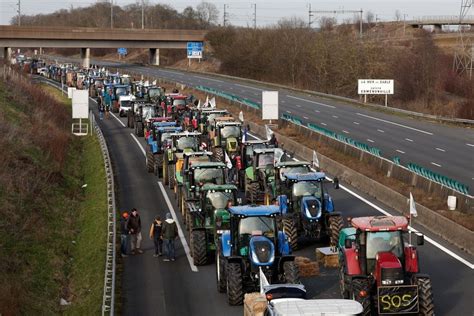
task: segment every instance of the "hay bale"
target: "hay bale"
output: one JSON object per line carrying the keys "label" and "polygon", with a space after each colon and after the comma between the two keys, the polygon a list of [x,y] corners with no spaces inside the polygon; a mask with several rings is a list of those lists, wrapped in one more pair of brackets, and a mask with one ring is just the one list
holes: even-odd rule
{"label": "hay bale", "polygon": [[295,259],[295,263],[298,267],[299,269],[299,273],[300,277],[306,277],[319,275],[319,267],[318,263],[306,257],[296,257]]}
{"label": "hay bale", "polygon": [[326,247],[322,248],[317,248],[316,251],[316,257],[318,262],[322,265],[327,268],[336,268],[340,265],[339,264],[338,252],[334,251],[329,247]]}
{"label": "hay bale", "polygon": [[267,301],[265,297],[261,294],[257,292],[253,293],[249,293],[245,294],[244,299],[244,315],[247,316],[263,316],[264,313],[267,307]]}
{"label": "hay bale", "polygon": [[298,256],[296,257],[295,258],[295,263],[298,265],[304,263],[304,264],[306,263],[310,263],[311,261],[312,260],[306,257]]}

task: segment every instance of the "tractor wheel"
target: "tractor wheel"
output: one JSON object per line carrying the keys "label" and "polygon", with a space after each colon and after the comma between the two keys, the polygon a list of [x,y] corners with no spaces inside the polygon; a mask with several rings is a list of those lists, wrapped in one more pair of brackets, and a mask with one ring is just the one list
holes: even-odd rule
{"label": "tractor wheel", "polygon": [[229,305],[242,305],[244,296],[243,285],[243,278],[240,263],[228,263],[226,269],[227,267],[227,275],[226,284],[227,296]]}
{"label": "tractor wheel", "polygon": [[260,187],[258,183],[256,182],[254,182],[249,184],[249,193],[251,204],[257,204],[258,200],[259,190],[260,192]]}
{"label": "tractor wheel", "polygon": [[133,115],[131,115],[130,118],[130,125],[129,127],[133,129],[135,127],[135,123]]}
{"label": "tractor wheel", "polygon": [[344,262],[340,260],[339,263],[339,281],[341,297],[344,299],[349,299],[350,296],[348,291],[347,289],[347,285],[345,281],[345,276],[344,267],[345,263]]}
{"label": "tractor wheel", "polygon": [[300,283],[298,266],[296,265],[294,261],[287,261],[283,263],[283,267],[284,279],[285,283],[292,284],[298,284]]}
{"label": "tractor wheel", "polygon": [[170,189],[174,189],[175,181],[175,165],[173,164],[171,165],[169,165],[168,176],[168,181],[169,187]]}
{"label": "tractor wheel", "polygon": [[185,217],[186,211],[186,203],[185,198],[183,193],[181,193],[181,200],[179,204],[180,204],[180,208],[181,214],[184,220]]}
{"label": "tractor wheel", "polygon": [[298,236],[296,226],[294,221],[290,218],[286,218],[282,220],[283,226],[283,230],[286,235],[288,238],[290,246],[292,251],[294,251],[298,249]]}
{"label": "tractor wheel", "polygon": [[430,315],[434,315],[434,304],[432,286],[431,281],[429,277],[416,277],[416,283],[418,287],[419,303],[419,311],[418,315],[428,316]]}
{"label": "tractor wheel", "polygon": [[185,218],[185,222],[189,232],[191,233],[195,225],[194,222],[193,216],[192,216],[190,211],[188,209],[186,212]]}
{"label": "tractor wheel", "polygon": [[154,174],[159,177],[162,175],[162,167],[163,161],[162,161],[163,156],[161,155],[157,155],[155,156],[154,165]]}
{"label": "tractor wheel", "polygon": [[148,173],[152,173],[154,170],[155,161],[155,157],[149,146],[147,146],[146,151],[146,168]]}
{"label": "tractor wheel", "polygon": [[164,185],[167,185],[168,183],[168,164],[166,158],[165,159],[162,166],[162,180]]}
{"label": "tractor wheel", "polygon": [[328,225],[329,225],[328,229],[328,233],[330,240],[330,247],[334,250],[337,246],[340,232],[343,226],[343,221],[342,216],[331,216],[328,221]]}
{"label": "tractor wheel", "polygon": [[226,267],[226,261],[224,257],[222,255],[222,247],[219,239],[217,247],[215,260],[216,264],[216,271],[217,289],[219,293],[225,293],[226,291],[226,273],[225,275]]}
{"label": "tractor wheel", "polygon": [[127,111],[127,116],[126,114],[127,118],[127,126],[126,124],[127,128],[130,128],[130,118],[131,118],[129,113]]}
{"label": "tractor wheel", "polygon": [[196,231],[192,231],[190,238],[190,242],[192,246],[192,252],[193,262],[195,266],[203,265],[207,263],[207,250],[206,235],[205,231],[199,230],[194,230]]}
{"label": "tractor wheel", "polygon": [[176,200],[178,205],[178,209],[181,209],[181,197],[182,193],[180,189],[178,188],[176,195]]}
{"label": "tractor wheel", "polygon": [[[352,282],[352,288],[351,299],[356,301],[360,303],[363,308],[363,312],[359,315],[368,316],[372,315],[371,304],[370,290],[369,281],[366,279],[353,279]],[[363,296],[359,295],[364,291],[365,292],[365,296]]]}
{"label": "tractor wheel", "polygon": [[222,148],[218,147],[217,148],[213,148],[214,157],[215,161],[220,162],[224,162],[224,150]]}
{"label": "tractor wheel", "polygon": [[136,136],[141,137],[145,136],[144,135],[144,129],[143,122],[137,122],[136,125]]}

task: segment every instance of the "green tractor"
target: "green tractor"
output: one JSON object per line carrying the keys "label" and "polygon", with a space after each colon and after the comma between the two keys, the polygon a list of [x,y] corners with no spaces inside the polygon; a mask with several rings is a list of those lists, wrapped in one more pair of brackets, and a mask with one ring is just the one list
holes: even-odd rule
{"label": "green tractor", "polygon": [[240,151],[240,156],[238,157],[238,161],[237,168],[238,166],[237,181],[238,185],[241,190],[245,190],[245,170],[253,165],[254,149],[270,148],[269,140],[242,140]]}
{"label": "green tractor", "polygon": [[203,135],[207,135],[209,130],[212,125],[214,125],[214,120],[217,118],[222,117],[226,117],[230,116],[229,112],[228,111],[224,109],[206,108],[203,108],[199,109],[199,114],[196,116],[199,117],[198,123],[199,125],[199,130]]}
{"label": "green tractor", "polygon": [[209,137],[211,145],[212,151],[214,155],[215,160],[223,162],[225,161],[225,152],[230,156],[239,154],[241,139],[242,135],[241,128],[241,123],[236,121],[231,117],[221,117],[214,120],[215,124],[211,128],[209,132]]}
{"label": "green tractor", "polygon": [[197,196],[197,200],[187,202],[187,207],[190,218],[187,223],[190,228],[190,240],[191,254],[195,265],[203,265],[209,262],[214,255],[216,248],[216,244],[223,232],[230,230],[230,216],[227,210],[227,207],[236,203],[237,199],[237,186],[228,184],[217,184],[205,183],[199,190]]}

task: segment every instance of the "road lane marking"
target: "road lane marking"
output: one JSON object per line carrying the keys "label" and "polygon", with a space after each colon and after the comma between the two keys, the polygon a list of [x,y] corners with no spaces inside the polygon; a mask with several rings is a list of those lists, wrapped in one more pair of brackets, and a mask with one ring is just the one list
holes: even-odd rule
{"label": "road lane marking", "polygon": [[319,110],[315,110],[316,113],[320,113],[320,111]]}
{"label": "road lane marking", "polygon": [[408,126],[390,121],[378,118],[363,114],[359,113],[355,113],[360,116],[361,116],[375,120],[381,121],[386,123],[401,127],[412,130],[429,135],[433,135],[433,133],[418,129]]}
{"label": "road lane marking", "polygon": [[183,231],[177,217],[176,213],[172,204],[171,203],[163,185],[161,181],[157,181],[158,184],[167,204],[169,210],[172,215],[175,222],[177,223],[178,233],[179,236],[187,257],[190,267],[193,272],[198,272],[198,268],[193,264],[193,259],[191,258],[190,249],[185,238]]}
{"label": "road lane marking", "polygon": [[257,88],[250,86],[239,84],[233,84],[236,86],[242,87],[255,90],[262,91],[263,91],[262,89],[258,88]]}
{"label": "road lane marking", "polygon": [[434,165],[438,167],[443,167],[441,165],[433,162],[430,163],[433,165]]}
{"label": "road lane marking", "polygon": [[301,105],[297,104],[296,106],[299,108],[301,108]]}
{"label": "road lane marking", "polygon": [[466,143],[467,146],[474,147],[474,144]]}
{"label": "road lane marking", "polygon": [[408,138],[406,138],[404,139],[410,142],[413,142],[413,140]]}
{"label": "road lane marking", "polygon": [[204,80],[208,80],[222,83],[223,81],[221,80],[204,77],[195,75],[197,76],[194,77],[196,77]]}
{"label": "road lane marking", "polygon": [[397,149],[396,152],[398,152],[402,154],[405,154],[405,152]]}
{"label": "road lane marking", "polygon": [[350,134],[348,131],[344,130],[343,129],[343,133],[348,134]]}
{"label": "road lane marking", "polygon": [[352,122],[357,125],[361,125],[360,124],[359,122],[354,122],[356,121]]}
{"label": "road lane marking", "polygon": [[303,101],[310,103],[316,104],[318,105],[327,107],[332,108],[336,108],[335,106],[329,105],[322,103],[301,98],[292,96],[290,95],[286,95],[286,97],[295,99]]}
{"label": "road lane marking", "polygon": [[337,119],[338,117],[339,116],[333,115],[332,117]]}
{"label": "road lane marking", "polygon": [[327,124],[322,122],[321,121],[321,125],[327,126]]}
{"label": "road lane marking", "polygon": [[[474,264],[463,258],[449,249],[442,245],[437,242],[431,238],[425,235],[424,238],[427,242],[431,244],[435,247],[457,260],[471,269],[474,269]],[[347,187],[341,184],[339,187],[351,195],[355,197],[373,208],[383,214],[387,216],[393,216],[392,214],[386,211],[372,202],[366,199],[360,195],[356,193]],[[409,226],[409,230],[417,234],[419,231]],[[255,135],[248,133],[251,136],[259,140],[261,139]],[[299,160],[293,157],[293,160],[297,161]],[[327,179],[333,181],[328,176]]]}
{"label": "road lane marking", "polygon": [[289,110],[285,111],[290,114],[291,114],[291,111],[287,111]]}
{"label": "road lane marking", "polygon": [[440,148],[436,148],[436,150],[443,152],[446,152],[446,150]]}
{"label": "road lane marking", "polygon": [[136,136],[132,133],[130,133],[130,134],[135,141],[138,145],[140,149],[145,157],[146,159],[146,153],[143,147],[140,143]]}
{"label": "road lane marking", "polygon": [[366,140],[369,142],[374,143],[376,141],[369,139]]}
{"label": "road lane marking", "polygon": [[112,117],[116,119],[123,127],[126,127],[126,125],[117,117],[111,112],[108,113],[111,115],[112,115]]}
{"label": "road lane marking", "polygon": [[376,130],[382,133],[384,133],[384,131],[380,129],[378,129]]}
{"label": "road lane marking", "polygon": [[305,116],[302,118],[306,119],[310,119],[308,117]]}
{"label": "road lane marking", "polygon": [[157,71],[162,72],[163,72],[171,74],[183,76],[184,74],[178,72],[174,72],[165,70],[161,70],[161,69]]}
{"label": "road lane marking", "polygon": [[286,101],[284,100],[282,100],[281,103],[286,103]]}

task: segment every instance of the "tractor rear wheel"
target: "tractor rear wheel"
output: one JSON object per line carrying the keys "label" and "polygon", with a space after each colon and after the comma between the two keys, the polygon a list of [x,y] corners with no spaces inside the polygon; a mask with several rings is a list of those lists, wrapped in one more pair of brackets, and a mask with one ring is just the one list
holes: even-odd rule
{"label": "tractor rear wheel", "polygon": [[224,162],[224,150],[222,148],[218,147],[214,147],[213,150],[214,155],[214,159],[218,162]]}
{"label": "tractor rear wheel", "polygon": [[173,164],[171,165],[169,165],[168,176],[168,181],[169,187],[170,189],[174,189],[175,181],[175,165]]}
{"label": "tractor rear wheel", "polygon": [[168,163],[166,158],[164,158],[164,161],[162,167],[162,177],[164,185],[167,185],[168,183]]}
{"label": "tractor rear wheel", "polygon": [[340,260],[339,261],[339,281],[341,297],[344,299],[349,299],[350,295],[348,290],[347,289],[347,285],[345,279],[344,265],[345,265],[344,261]]}
{"label": "tractor rear wheel", "polygon": [[154,174],[159,177],[162,175],[162,166],[163,162],[162,155],[159,154],[155,156],[154,165]]}
{"label": "tractor rear wheel", "polygon": [[145,136],[144,135],[144,129],[143,122],[137,122],[136,125],[136,136],[141,137]]}
{"label": "tractor rear wheel", "polygon": [[190,233],[192,232],[192,230],[194,227],[195,226],[193,216],[192,216],[190,211],[188,209],[186,212],[185,219],[185,223]]}
{"label": "tractor rear wheel", "polygon": [[289,284],[298,284],[300,283],[298,266],[296,265],[294,261],[287,261],[283,263],[283,265],[284,281]]}
{"label": "tractor rear wheel", "polygon": [[249,195],[251,203],[252,204],[257,204],[260,187],[258,183],[256,182],[252,182],[254,183],[250,183],[248,189],[249,187]]}
{"label": "tractor rear wheel", "polygon": [[202,230],[194,230],[196,231],[192,231],[190,238],[190,242],[192,246],[192,252],[193,262],[195,266],[203,265],[207,263],[207,249],[206,236],[206,232]]}
{"label": "tractor rear wheel", "polygon": [[216,266],[216,273],[217,289],[219,293],[225,293],[226,291],[226,273],[225,275],[226,267],[226,261],[224,257],[222,255],[222,247],[220,239],[219,238],[216,253],[216,260],[215,258]]}
{"label": "tractor rear wheel", "polygon": [[290,246],[292,251],[294,251],[298,249],[298,238],[297,229],[294,221],[290,218],[286,218],[282,220],[283,228],[284,233],[285,233],[288,238]]}
{"label": "tractor rear wheel", "polygon": [[328,228],[328,233],[330,240],[330,247],[334,250],[337,246],[340,232],[343,226],[343,221],[342,216],[338,215],[337,216],[333,216],[329,217],[328,223],[329,227]]}
{"label": "tractor rear wheel", "polygon": [[431,281],[429,277],[416,277],[416,283],[418,287],[419,303],[419,311],[418,315],[428,316],[429,315],[434,315],[434,306],[432,286]]}
{"label": "tractor rear wheel", "polygon": [[239,263],[229,263],[225,266],[227,266],[227,277],[226,284],[227,296],[229,305],[242,305],[244,296],[243,285],[243,279],[242,274],[241,267]]}
{"label": "tractor rear wheel", "polygon": [[152,173],[154,170],[155,161],[155,157],[149,146],[147,146],[146,151],[146,168],[148,173]]}
{"label": "tractor rear wheel", "polygon": [[[351,298],[361,304],[363,308],[363,312],[359,315],[368,316],[372,315],[371,304],[370,290],[369,281],[366,279],[352,279],[352,289]],[[365,291],[365,295],[360,295],[364,293]]]}

